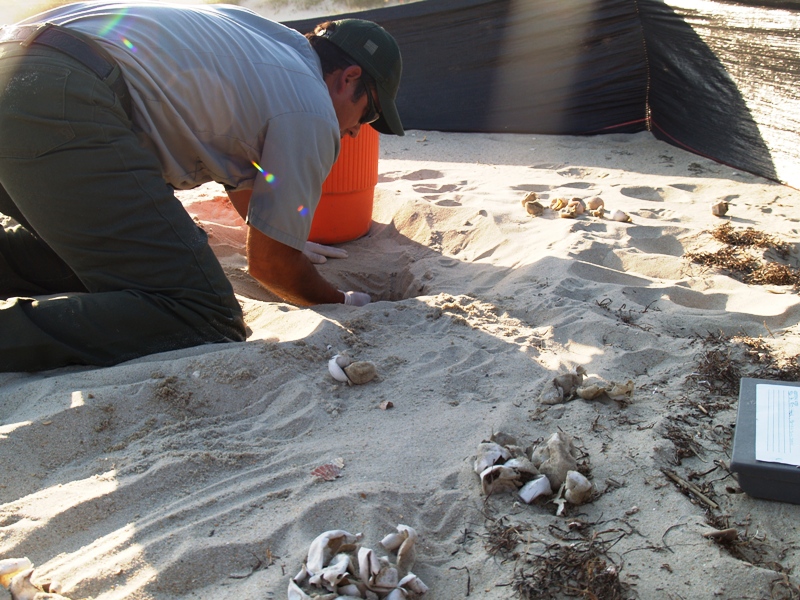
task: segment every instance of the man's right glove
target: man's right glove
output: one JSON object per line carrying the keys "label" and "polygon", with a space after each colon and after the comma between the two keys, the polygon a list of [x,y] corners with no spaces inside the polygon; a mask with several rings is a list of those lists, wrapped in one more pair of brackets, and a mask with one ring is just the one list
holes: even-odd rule
{"label": "man's right glove", "polygon": [[347,291],[347,292],[340,290],[344,295],[344,304],[346,305],[362,307],[371,302],[371,297],[367,294],[362,292],[352,291]]}

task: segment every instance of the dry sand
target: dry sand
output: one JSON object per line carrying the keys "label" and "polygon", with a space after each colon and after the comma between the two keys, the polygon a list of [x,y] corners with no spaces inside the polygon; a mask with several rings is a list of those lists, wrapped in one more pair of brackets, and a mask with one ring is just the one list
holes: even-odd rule
{"label": "dry sand", "polygon": [[[679,150],[644,134],[588,137],[410,132],[404,139],[382,138],[373,225],[368,236],[345,245],[350,257],[320,265],[320,272],[343,289],[363,289],[377,300],[366,307],[323,306],[303,310],[272,299],[244,272],[243,226],[215,185],[180,194],[189,211],[203,224],[231,276],[252,330],[247,342],[174,351],[109,368],[68,368],[42,374],[0,374],[0,558],[28,556],[37,566],[36,577],[64,581],[64,593],[74,599],[285,599],[289,578],[299,570],[313,537],[332,528],[364,533],[363,544],[378,549],[377,542],[401,522],[420,534],[415,572],[431,589],[426,598],[516,598],[515,585],[530,589],[530,597],[555,597],[564,567],[553,562],[571,548],[599,598],[613,598],[610,589],[621,584],[624,598],[799,598],[800,506],[754,499],[742,493],[728,472],[737,406],[736,382],[741,374],[798,378],[800,298],[790,285],[747,285],[721,270],[687,261],[685,252],[714,251],[722,246],[710,233],[723,222],[738,230],[751,227],[791,244],[789,264],[798,267],[800,192]],[[478,444],[497,431],[532,447],[558,430],[572,436],[598,493],[591,502],[556,516],[557,505],[542,501],[526,506],[514,494],[483,495],[473,464]],[[635,381],[630,401],[578,399],[548,407],[538,401],[554,376],[582,366],[596,380]],[[547,206],[555,198],[601,196],[607,208],[627,211],[630,224],[586,216],[571,221],[549,211],[531,218],[520,202],[532,190]],[[374,362],[379,378],[360,387],[337,383],[328,373],[327,359],[344,350],[357,359]],[[668,470],[700,487],[718,508],[685,494],[663,471]],[[340,478],[321,482],[310,475],[315,467],[342,458]],[[717,527],[737,529],[736,539],[725,547],[702,535]],[[711,215],[711,203],[730,202],[724,219]],[[536,573],[551,578],[541,596],[535,594]]]}

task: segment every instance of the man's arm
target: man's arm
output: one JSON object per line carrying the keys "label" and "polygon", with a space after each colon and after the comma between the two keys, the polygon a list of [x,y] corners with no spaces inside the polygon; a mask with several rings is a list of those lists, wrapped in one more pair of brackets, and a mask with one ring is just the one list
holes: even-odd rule
{"label": "man's arm", "polygon": [[344,294],[333,286],[322,277],[311,262],[302,252],[270,238],[253,227],[248,226],[247,241],[247,257],[249,273],[265,287],[283,299],[297,305],[309,305],[329,303],[343,303],[345,299]]}

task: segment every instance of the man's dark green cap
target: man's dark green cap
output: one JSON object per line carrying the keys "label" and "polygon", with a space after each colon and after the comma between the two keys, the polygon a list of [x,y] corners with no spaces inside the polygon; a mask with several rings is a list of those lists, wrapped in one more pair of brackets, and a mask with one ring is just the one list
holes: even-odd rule
{"label": "man's dark green cap", "polygon": [[396,106],[395,101],[402,73],[402,59],[397,42],[386,30],[374,22],[358,19],[343,19],[334,22],[335,27],[318,33],[337,46],[355,60],[376,82],[381,111],[381,117],[370,125],[379,132],[386,134],[404,135],[404,130]]}

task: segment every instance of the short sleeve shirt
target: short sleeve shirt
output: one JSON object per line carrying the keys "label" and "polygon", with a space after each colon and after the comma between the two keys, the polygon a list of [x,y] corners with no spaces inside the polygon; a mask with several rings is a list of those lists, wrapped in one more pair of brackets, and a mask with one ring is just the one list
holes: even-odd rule
{"label": "short sleeve shirt", "polygon": [[308,235],[323,183],[340,151],[340,130],[317,55],[303,35],[251,11],[233,6],[179,6],[156,3],[99,1],[71,4],[33,17],[27,22],[50,22],[77,30],[97,40],[119,64],[133,100],[133,123],[142,143],[159,157],[166,182],[177,189],[189,189],[213,180],[232,190],[252,190],[247,222],[269,237],[300,250]]}

